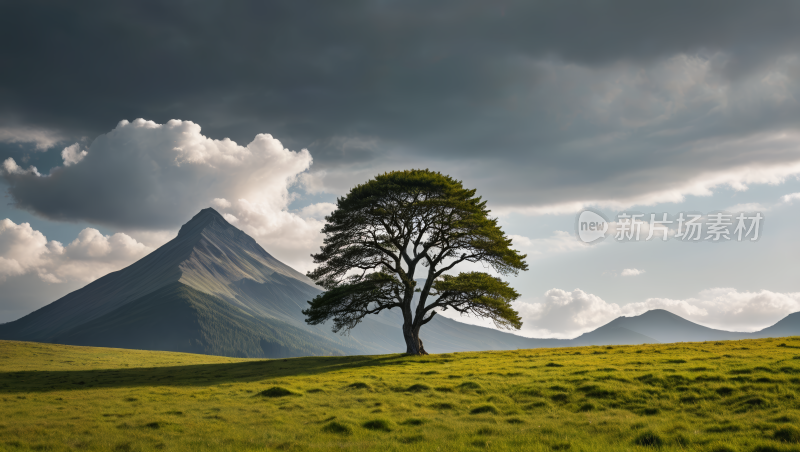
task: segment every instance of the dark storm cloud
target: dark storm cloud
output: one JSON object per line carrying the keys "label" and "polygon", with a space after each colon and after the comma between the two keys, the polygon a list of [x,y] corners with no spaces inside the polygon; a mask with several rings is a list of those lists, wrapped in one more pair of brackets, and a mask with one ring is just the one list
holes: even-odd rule
{"label": "dark storm cloud", "polygon": [[[248,143],[256,133],[270,132],[291,149],[309,148],[315,160],[314,169],[329,169],[332,186],[340,188],[352,183],[351,165],[361,166],[367,178],[381,163],[391,153],[393,166],[406,166],[467,161],[462,177],[491,187],[493,198],[507,204],[549,203],[618,198],[631,191],[665,190],[709,169],[724,170],[762,158],[749,151],[695,155],[706,139],[731,140],[793,126],[800,117],[798,106],[764,98],[752,85],[774,66],[783,64],[783,75],[792,74],[797,65],[779,59],[796,51],[800,42],[800,3],[788,1],[768,3],[723,1],[701,2],[426,2],[102,2],[73,7],[65,3],[18,2],[0,5],[0,37],[4,69],[0,74],[0,122],[48,128],[68,137],[94,137],[111,130],[119,120],[142,117],[162,123],[174,118],[200,123],[208,136]],[[764,151],[769,165],[793,160],[795,154],[784,149]],[[790,80],[786,88],[789,98],[798,93],[796,83]],[[676,55],[688,55],[698,60],[676,60]],[[681,81],[699,71],[692,84]],[[720,114],[720,104],[734,109]]]}
{"label": "dark storm cloud", "polygon": [[197,120],[207,130],[249,140],[264,127],[303,143],[336,135],[357,133],[400,138],[410,130],[432,133],[444,122],[459,122],[473,110],[490,106],[516,74],[496,65],[508,58],[554,56],[583,64],[600,65],[619,60],[650,60],[678,52],[727,50],[735,56],[732,62],[771,58],[798,44],[797,22],[800,3],[776,2],[767,7],[751,2],[451,2],[433,6],[428,2],[97,2],[76,8],[65,2],[7,2],[2,8],[0,28],[4,68],[0,80],[0,103],[5,117],[95,136],[111,129],[120,119],[142,117],[162,122],[175,118]]}

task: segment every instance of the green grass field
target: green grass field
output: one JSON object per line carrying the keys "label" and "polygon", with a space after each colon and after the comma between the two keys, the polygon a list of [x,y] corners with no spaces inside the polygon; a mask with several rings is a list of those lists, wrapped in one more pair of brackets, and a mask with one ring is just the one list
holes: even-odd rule
{"label": "green grass field", "polygon": [[791,338],[638,346],[592,347],[447,354],[413,357],[398,355],[249,360],[163,352],[153,352],[0,341],[0,450],[187,450],[380,450],[461,450],[592,451],[597,450],[800,451],[800,337]]}

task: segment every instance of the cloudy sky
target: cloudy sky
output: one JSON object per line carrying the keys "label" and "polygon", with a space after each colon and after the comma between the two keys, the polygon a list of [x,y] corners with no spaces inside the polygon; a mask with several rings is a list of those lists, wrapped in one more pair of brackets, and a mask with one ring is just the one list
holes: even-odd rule
{"label": "cloudy sky", "polygon": [[[511,280],[522,296],[517,306],[525,323],[520,335],[573,337],[616,318],[660,307],[707,326],[743,331],[760,329],[800,309],[800,228],[800,3],[774,1],[769,8],[754,2],[507,2],[270,2],[96,2],[77,9],[64,2],[0,2],[0,184],[5,200],[0,206],[0,322],[12,321],[103,275],[130,264],[175,236],[179,227],[202,208],[213,206],[278,258],[304,272],[313,266],[309,255],[321,243],[318,232],[337,197],[382,171],[427,167],[456,177],[482,195],[518,248],[529,255],[530,270]],[[664,240],[617,241],[613,236],[589,246],[576,238],[576,214],[589,206],[614,223],[620,213],[665,214],[696,213],[705,222],[714,211],[761,213],[759,240],[686,241],[675,237],[675,222]]]}

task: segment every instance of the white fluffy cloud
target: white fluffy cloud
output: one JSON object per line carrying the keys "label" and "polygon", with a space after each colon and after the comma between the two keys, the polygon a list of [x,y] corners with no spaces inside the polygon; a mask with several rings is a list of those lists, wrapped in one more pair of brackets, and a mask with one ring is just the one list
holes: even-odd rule
{"label": "white fluffy cloud", "polygon": [[723,210],[730,212],[765,212],[777,208],[783,207],[788,205],[792,205],[795,201],[800,200],[800,193],[791,193],[780,197],[776,203],[770,203],[766,204],[758,203],[751,203],[737,204],[729,207]]}
{"label": "white fluffy cloud", "polygon": [[70,166],[79,162],[87,155],[87,150],[80,150],[80,143],[74,143],[74,144],[64,148],[61,153],[62,158],[65,166]]}
{"label": "white fluffy cloud", "polygon": [[558,289],[552,289],[546,292],[544,302],[540,303],[518,303],[517,308],[523,320],[523,335],[535,337],[556,337],[563,338],[574,337],[583,332],[590,331],[614,318],[619,316],[621,311],[619,306],[607,303],[599,297],[577,289],[571,293]]}
{"label": "white fluffy cloud", "polygon": [[223,209],[230,208],[232,205],[229,201],[223,198],[214,198],[211,203],[213,207],[220,209]]}
{"label": "white fluffy cloud", "polygon": [[113,131],[99,137],[84,151],[77,143],[62,150],[64,166],[53,169],[49,175],[40,175],[34,168],[23,169],[12,159],[5,160],[3,175],[17,206],[54,220],[79,220],[109,225],[125,231],[142,230],[175,230],[203,208],[212,206],[279,258],[303,271],[311,264],[307,256],[321,243],[322,216],[332,208],[328,202],[291,213],[288,205],[294,198],[290,190],[311,165],[312,157],[308,150],[290,151],[269,134],[259,134],[246,147],[227,139],[217,140],[204,136],[199,125],[189,121],[172,120],[164,124],[138,119],[132,122],[121,121]]}
{"label": "white fluffy cloud", "polygon": [[634,268],[629,268],[631,269],[623,269],[620,275],[624,277],[629,276],[637,276],[642,274],[646,272],[643,270],[638,269]]}
{"label": "white fluffy cloud", "polygon": [[153,250],[123,233],[105,236],[95,229],[87,228],[81,231],[76,239],[66,246],[57,241],[50,241],[40,232],[33,229],[28,223],[16,224],[8,219],[0,220],[0,283],[5,282],[8,277],[16,277],[34,273],[43,281],[50,283],[75,282],[88,283],[110,272],[118,270],[143,257]]}
{"label": "white fluffy cloud", "polygon": [[303,208],[300,212],[301,216],[308,218],[313,218],[318,220],[322,220],[336,209],[336,205],[332,203],[324,203],[324,202],[307,206]]}
{"label": "white fluffy cloud", "polygon": [[555,288],[545,292],[544,301],[537,303],[518,303],[517,307],[524,322],[522,334],[531,337],[548,337],[571,338],[595,329],[620,316],[636,316],[653,309],[664,309],[689,320],[709,327],[734,331],[756,331],[771,325],[791,313],[800,311],[800,293],[778,293],[765,290],[757,292],[742,292],[728,288],[717,288],[701,291],[697,297],[680,300],[664,298],[650,298],[640,302],[623,305],[608,302],[595,295],[576,289],[570,292]]}
{"label": "white fluffy cloud", "polygon": [[781,197],[781,201],[784,203],[792,203],[793,201],[800,200],[800,193],[790,193],[792,194],[788,194]]}
{"label": "white fluffy cloud", "polygon": [[13,176],[24,175],[28,174],[36,176],[41,176],[38,170],[35,166],[31,166],[27,169],[22,168],[15,162],[13,158],[7,158],[3,163],[3,175]]}

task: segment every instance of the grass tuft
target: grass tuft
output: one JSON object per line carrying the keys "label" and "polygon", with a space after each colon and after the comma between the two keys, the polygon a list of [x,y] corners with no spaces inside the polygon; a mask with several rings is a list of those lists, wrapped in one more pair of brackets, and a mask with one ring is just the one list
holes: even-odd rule
{"label": "grass tuft", "polygon": [[794,450],[787,451],[786,449],[775,447],[777,446],[771,445],[759,445],[752,449],[752,452],[796,452],[796,449]]}
{"label": "grass tuft", "polygon": [[352,428],[345,424],[335,421],[333,421],[324,426],[321,430],[327,433],[332,433],[342,435],[352,435]]}
{"label": "grass tuft", "polygon": [[525,406],[525,409],[529,410],[538,408],[542,408],[547,407],[549,406],[547,402],[542,400],[540,400],[529,404]]}
{"label": "grass tuft", "polygon": [[661,436],[654,432],[650,430],[646,430],[638,435],[634,440],[634,444],[642,446],[653,447],[660,447],[664,445],[664,441]]}
{"label": "grass tuft", "polygon": [[425,384],[414,384],[406,389],[405,391],[408,392],[420,392],[429,391],[433,388]]}
{"label": "grass tuft", "polygon": [[743,402],[747,405],[754,407],[759,407],[767,405],[768,403],[764,398],[760,397],[753,397],[748,399]]}
{"label": "grass tuft", "polygon": [[368,421],[362,424],[363,427],[370,430],[389,432],[392,431],[390,421],[383,419],[376,419],[374,420]]}
{"label": "grass tuft", "polygon": [[789,443],[800,443],[800,430],[793,426],[784,426],[777,429],[773,435],[773,438],[779,441]]}
{"label": "grass tuft", "polygon": [[728,386],[723,386],[716,389],[715,392],[721,396],[725,397],[728,396],[732,395],[736,390],[735,388]]}
{"label": "grass tuft", "polygon": [[348,388],[355,389],[369,389],[370,387],[367,383],[361,382],[356,382],[349,385],[348,384]]}
{"label": "grass tuft", "polygon": [[275,398],[300,395],[300,394],[294,392],[287,389],[280,387],[276,386],[260,392],[256,395],[259,396],[271,398]]}
{"label": "grass tuft", "polygon": [[713,446],[710,450],[710,452],[737,452],[736,450],[731,447],[727,445],[721,444],[722,445],[717,445]]}
{"label": "grass tuft", "polygon": [[410,418],[400,423],[402,425],[415,426],[419,426],[428,423],[428,420],[420,418]]}
{"label": "grass tuft", "polygon": [[481,414],[485,413],[498,414],[499,410],[492,404],[486,404],[477,407],[471,410],[469,414]]}
{"label": "grass tuft", "polygon": [[477,383],[469,381],[459,384],[458,388],[462,389],[463,390],[478,390],[483,389],[481,385]]}
{"label": "grass tuft", "polygon": [[772,420],[772,422],[779,423],[796,423],[800,422],[796,417],[787,415],[783,415]]}

